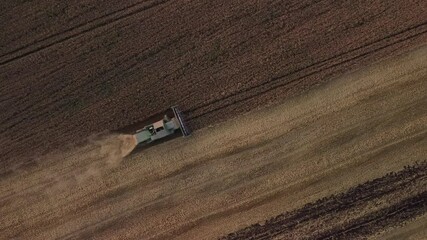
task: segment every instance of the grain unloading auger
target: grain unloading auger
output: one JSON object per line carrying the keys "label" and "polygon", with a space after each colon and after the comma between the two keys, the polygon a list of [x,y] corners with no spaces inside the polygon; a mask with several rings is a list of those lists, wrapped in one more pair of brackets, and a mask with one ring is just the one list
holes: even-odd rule
{"label": "grain unloading auger", "polygon": [[137,131],[134,135],[138,145],[144,145],[152,142],[158,140],[163,139],[167,137],[175,134],[178,129],[184,137],[191,134],[190,130],[185,123],[183,115],[176,106],[172,106],[170,110],[171,113],[166,113],[163,118],[163,119],[148,125]]}

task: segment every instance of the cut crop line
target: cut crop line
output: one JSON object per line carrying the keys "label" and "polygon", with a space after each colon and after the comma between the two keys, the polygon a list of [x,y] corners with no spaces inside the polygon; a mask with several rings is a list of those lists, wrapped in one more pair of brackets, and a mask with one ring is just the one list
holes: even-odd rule
{"label": "cut crop line", "polygon": [[[115,15],[122,12],[145,3],[146,2],[140,2],[119,10],[113,12],[98,18],[88,23],[81,24],[75,27],[68,29],[64,31],[50,36],[33,43],[24,46],[11,52],[5,54],[0,57],[16,54],[17,55],[5,60],[0,62],[0,66],[11,62],[27,56],[50,47],[74,38],[81,35],[91,31],[108,25],[120,20],[127,18],[144,11],[159,6],[171,0],[162,0],[151,4],[141,7],[122,15],[114,16]],[[47,44],[43,44],[44,41],[51,39],[60,36],[59,39]],[[32,50],[25,52],[25,49],[29,49],[32,45],[41,43],[39,44],[41,45]],[[73,32],[79,28],[83,28],[81,31],[74,33]],[[61,37],[61,35],[65,35],[69,33],[72,33],[68,36]],[[99,20],[101,21],[98,23],[93,23]],[[111,19],[108,17],[113,16]],[[93,24],[93,26],[89,26]],[[22,53],[20,53],[22,49]]]}

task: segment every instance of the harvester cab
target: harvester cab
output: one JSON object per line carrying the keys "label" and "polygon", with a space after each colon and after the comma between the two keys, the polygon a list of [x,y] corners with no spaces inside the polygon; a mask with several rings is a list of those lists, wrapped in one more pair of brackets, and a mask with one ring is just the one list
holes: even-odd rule
{"label": "harvester cab", "polygon": [[175,134],[178,129],[184,137],[190,135],[190,129],[186,125],[184,121],[183,115],[175,105],[164,115],[163,119],[148,125],[137,131],[134,135],[138,145],[147,144],[157,140],[163,139],[171,135]]}

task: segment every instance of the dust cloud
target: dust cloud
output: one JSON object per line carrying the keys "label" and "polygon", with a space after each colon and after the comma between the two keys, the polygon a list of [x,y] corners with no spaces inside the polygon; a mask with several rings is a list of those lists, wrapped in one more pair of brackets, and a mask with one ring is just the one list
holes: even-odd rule
{"label": "dust cloud", "polygon": [[40,161],[46,160],[55,166],[49,167],[45,170],[50,172],[44,176],[49,176],[47,181],[50,182],[49,187],[45,188],[46,195],[53,196],[65,192],[79,186],[84,185],[93,181],[102,181],[102,179],[108,177],[108,174],[115,169],[118,168],[127,155],[129,155],[136,146],[136,140],[133,135],[115,134],[106,134],[108,135],[92,136],[87,139],[87,143],[79,147],[75,147],[63,152],[57,153],[51,156],[44,156]]}

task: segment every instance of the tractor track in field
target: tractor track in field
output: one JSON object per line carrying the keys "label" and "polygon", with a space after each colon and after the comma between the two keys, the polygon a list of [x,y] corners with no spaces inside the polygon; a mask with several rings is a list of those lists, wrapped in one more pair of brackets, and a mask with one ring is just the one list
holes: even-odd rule
{"label": "tractor track in field", "polygon": [[[40,51],[78,36],[110,24],[127,18],[131,16],[161,5],[170,1],[168,0],[164,0],[156,1],[152,0],[152,3],[147,6],[140,7],[151,0],[147,1],[141,1],[133,4],[126,7],[109,13],[73,27],[56,33],[43,38],[32,42],[22,46],[9,52],[0,55],[0,66],[14,61],[20,58],[25,57],[36,52]],[[6,58],[10,55],[15,55],[8,58]],[[59,38],[56,41],[55,38]]]}
{"label": "tractor track in field", "polygon": [[[189,120],[196,119],[221,109],[226,108],[232,105],[266,93],[274,89],[303,80],[303,79],[323,71],[331,69],[345,63],[347,63],[394,45],[400,43],[404,42],[410,39],[426,33],[427,32],[427,22],[425,22],[396,33],[385,37],[350,50],[331,57],[296,70],[263,82],[261,84],[244,89],[239,90],[239,91],[225,97],[211,101],[207,103],[187,109],[183,112],[190,115]],[[407,37],[402,39],[399,39],[387,45],[380,46],[367,52],[361,53],[356,56],[352,56],[339,62],[328,65],[328,62],[336,59],[341,60],[344,55],[353,53],[358,50],[363,50],[369,46],[382,42],[380,41],[388,40],[418,28],[426,28],[425,30],[418,31]],[[284,78],[288,78],[291,76],[309,69],[310,68],[318,68],[302,76],[283,82],[279,82]],[[258,89],[270,84],[272,83],[276,85],[265,87],[268,89],[260,89],[251,95],[235,100],[229,100],[230,98],[237,97],[240,95],[248,93],[249,91]],[[224,100],[229,103],[203,111],[204,108],[209,107],[217,103],[222,103]],[[202,109],[202,113],[193,116],[192,113]]]}
{"label": "tractor track in field", "polygon": [[[366,237],[382,230],[386,227],[395,226],[403,222],[414,218],[427,212],[427,161],[417,165],[408,167],[400,172],[389,174],[385,176],[363,184],[353,188],[346,192],[338,195],[328,197],[306,205],[302,208],[286,213],[277,216],[268,220],[263,224],[256,224],[221,238],[222,240],[241,239],[269,239],[280,238],[323,239],[357,239]],[[357,218],[350,219],[343,221],[342,216],[351,212],[359,211],[366,211]],[[412,189],[410,194],[404,193],[404,197],[399,201],[394,202],[390,200],[391,204],[385,204],[380,201],[387,201],[387,197],[393,196],[400,199],[400,197],[408,188]],[[329,216],[334,216],[337,220],[330,220],[322,225],[317,225],[316,221],[323,221]],[[365,208],[368,202],[376,202],[380,207]],[[310,224],[312,228],[305,226]],[[317,226],[317,229],[312,227]]]}

